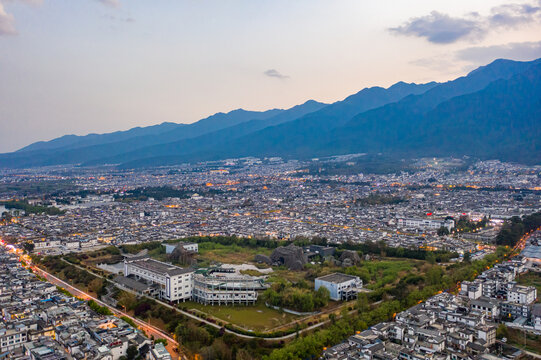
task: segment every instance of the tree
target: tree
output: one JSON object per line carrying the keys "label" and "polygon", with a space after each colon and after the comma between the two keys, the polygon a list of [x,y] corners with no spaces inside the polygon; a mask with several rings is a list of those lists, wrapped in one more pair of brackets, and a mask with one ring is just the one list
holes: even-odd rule
{"label": "tree", "polygon": [[499,339],[503,338],[504,337],[509,337],[508,330],[505,324],[500,324],[497,329],[496,333],[496,337]]}
{"label": "tree", "polygon": [[155,340],[155,344],[161,343],[165,346],[169,345],[168,344],[168,341],[167,340],[163,338],[158,338],[160,339]]}
{"label": "tree", "polygon": [[122,306],[124,306],[126,310],[132,310],[136,307],[137,303],[137,298],[134,294],[126,292],[127,291],[122,291],[120,296],[118,300],[118,303]]}
{"label": "tree", "polygon": [[320,308],[325,306],[327,305],[330,298],[330,293],[328,289],[322,286],[315,292],[314,299],[314,305],[316,308]]}
{"label": "tree", "polygon": [[443,227],[440,227],[437,231],[438,236],[442,236],[449,235],[449,230],[445,227],[441,226]]}
{"label": "tree", "polygon": [[429,285],[440,285],[442,280],[443,272],[442,268],[439,266],[433,266],[427,271],[426,276],[428,286]]}
{"label": "tree", "polygon": [[432,252],[428,252],[426,255],[425,260],[431,264],[435,264],[436,262],[436,257],[434,253]]}
{"label": "tree", "polygon": [[133,360],[137,356],[139,352],[136,346],[132,345],[130,345],[127,349],[126,354],[127,360]]}
{"label": "tree", "polygon": [[97,294],[99,293],[102,287],[103,283],[102,279],[96,278],[90,282],[87,289]]}
{"label": "tree", "polygon": [[469,262],[467,263],[471,262],[471,253],[469,252],[465,252],[463,257],[463,261],[465,262]]}
{"label": "tree", "polygon": [[254,359],[247,350],[241,349],[239,349],[236,354],[236,359],[239,360],[252,360]]}
{"label": "tree", "polygon": [[28,253],[30,253],[34,250],[35,246],[33,243],[29,242],[25,242],[23,245],[24,250]]}
{"label": "tree", "polygon": [[211,347],[212,347],[214,353],[216,357],[215,358],[226,360],[231,360],[232,358],[232,352],[229,346],[221,339],[215,339]]}

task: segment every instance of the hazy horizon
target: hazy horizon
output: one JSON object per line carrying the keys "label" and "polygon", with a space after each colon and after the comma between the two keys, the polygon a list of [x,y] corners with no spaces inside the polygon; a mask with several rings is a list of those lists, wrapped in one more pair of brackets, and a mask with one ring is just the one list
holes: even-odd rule
{"label": "hazy horizon", "polygon": [[111,132],[166,122],[191,123],[218,112],[228,112],[235,109],[260,110],[291,107],[309,100],[331,103],[342,99],[366,87],[377,86],[387,87],[399,81],[419,83],[454,79],[497,58],[532,60],[541,56],[541,1],[428,1],[363,3],[356,1],[304,0],[293,3],[285,1],[233,1],[227,3],[216,1],[147,4],[143,1],[90,0],[80,1],[0,0],[0,152],[13,151],[39,140],[49,140],[63,135]]}

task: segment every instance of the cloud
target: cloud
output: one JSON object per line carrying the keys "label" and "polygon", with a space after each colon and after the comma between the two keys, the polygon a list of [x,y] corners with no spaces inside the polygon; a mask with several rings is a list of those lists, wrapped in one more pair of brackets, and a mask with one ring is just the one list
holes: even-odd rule
{"label": "cloud", "polygon": [[470,62],[476,64],[486,64],[491,62],[496,59],[503,58],[524,61],[541,58],[541,41],[537,42],[528,42],[501,44],[503,45],[471,47],[465,49],[459,50],[456,54],[457,59]]}
{"label": "cloud", "polygon": [[447,15],[434,11],[429,15],[412,19],[399,27],[391,28],[390,31],[398,34],[422,37],[433,43],[442,44],[452,43],[462,38],[479,35],[481,30],[476,19],[458,18],[454,18]]}
{"label": "cloud", "polygon": [[495,27],[516,27],[522,24],[528,23],[540,20],[541,10],[541,1],[537,4],[508,4],[495,7],[491,9],[491,13],[488,18],[489,25]]}
{"label": "cloud", "polygon": [[35,6],[43,4],[43,0],[0,0],[0,36],[7,35],[17,35],[17,31],[15,27],[15,20],[12,14],[7,13],[4,7],[4,4],[11,3],[22,3],[28,5],[33,5]]}
{"label": "cloud", "polygon": [[536,59],[541,58],[541,41],[536,42],[518,42],[489,46],[475,46],[462,49],[450,54],[447,52],[442,52],[427,58],[418,59],[410,62],[410,64],[428,69],[446,75],[453,75],[467,73],[478,67],[492,62],[497,59],[508,59],[518,61],[530,61]]}
{"label": "cloud", "polygon": [[272,77],[280,79],[285,79],[289,78],[289,76],[281,74],[280,72],[275,69],[269,69],[264,72],[264,76],[265,75],[269,77]]}
{"label": "cloud", "polygon": [[489,15],[483,16],[477,13],[471,13],[467,14],[462,17],[451,17],[450,15],[434,11],[427,15],[410,19],[400,26],[388,29],[391,32],[400,35],[414,36],[424,38],[432,43],[439,44],[447,44],[456,42],[460,40],[474,40],[482,38],[490,31],[499,28],[515,28],[533,22],[541,22],[541,0],[521,4],[507,4],[494,7],[490,9]]}
{"label": "cloud", "polygon": [[17,2],[22,3],[28,5],[35,5],[33,6],[41,5],[43,2],[43,0],[0,0],[1,2],[6,3],[15,3]]}
{"label": "cloud", "polygon": [[5,35],[14,35],[18,34],[15,28],[15,23],[13,15],[7,13],[4,8],[2,3],[0,3],[0,36]]}
{"label": "cloud", "polygon": [[97,0],[97,1],[106,6],[114,8],[119,8],[121,5],[120,0]]}

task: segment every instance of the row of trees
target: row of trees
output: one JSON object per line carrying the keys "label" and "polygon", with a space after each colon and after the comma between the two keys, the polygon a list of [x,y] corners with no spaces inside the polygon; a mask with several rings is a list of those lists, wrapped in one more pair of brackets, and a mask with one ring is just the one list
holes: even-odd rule
{"label": "row of trees", "polygon": [[373,193],[364,198],[355,199],[353,204],[360,206],[386,205],[393,205],[401,203],[407,200],[397,196],[385,194]]}
{"label": "row of trees", "polygon": [[92,310],[101,315],[111,315],[113,314],[109,308],[105,306],[101,306],[94,301],[95,300],[90,300],[89,302],[88,300],[88,305]]}
{"label": "row of trees", "polygon": [[264,292],[263,297],[264,301],[270,305],[302,312],[312,312],[320,309],[328,304],[330,297],[329,291],[325,287],[320,287],[317,291],[313,291],[304,289],[296,288],[290,285],[289,285],[279,291],[278,291],[273,288],[268,289]]}
{"label": "row of trees", "polygon": [[63,261],[59,256],[47,256],[43,258],[36,256],[32,256],[32,261],[43,265],[51,272],[57,275],[57,276],[65,278],[70,283],[82,286],[95,293],[99,296],[106,292],[105,288],[106,284],[105,281],[86,271],[80,269]]}
{"label": "row of trees", "polygon": [[450,259],[458,257],[457,253],[442,250],[434,251],[428,251],[419,249],[396,247],[390,247],[383,241],[376,242],[368,241],[364,243],[348,243],[340,244],[336,249],[341,250],[345,249],[358,251],[364,254],[373,254],[382,256],[413,259],[420,260],[425,260],[431,262],[448,262]]}
{"label": "row of trees", "polygon": [[467,215],[463,215],[459,217],[459,218],[456,222],[455,226],[455,230],[462,232],[471,232],[477,229],[478,228],[482,228],[486,227],[490,220],[486,217],[484,217],[480,222],[472,221]]}
{"label": "row of trees", "polygon": [[123,291],[119,291],[116,297],[119,307],[126,311],[133,312],[134,315],[142,319],[152,318],[159,319],[164,322],[166,330],[176,335],[178,342],[192,353],[198,353],[204,359],[223,359],[227,360],[238,359],[244,360],[261,359],[264,355],[268,355],[274,348],[281,345],[265,342],[262,340],[246,340],[225,332],[225,328],[218,329],[185,317],[181,314],[174,310],[166,307],[153,300],[136,296],[130,293]]}
{"label": "row of trees", "polygon": [[454,264],[445,268],[434,266],[422,278],[412,274],[402,279],[396,287],[383,289],[382,299],[387,299],[391,296],[396,296],[395,300],[387,300],[376,306],[370,303],[370,300],[366,294],[360,294],[356,305],[357,313],[352,315],[345,310],[340,320],[336,320],[331,316],[332,324],[327,328],[312,334],[298,338],[280,349],[275,350],[268,356],[262,359],[269,360],[283,360],[317,358],[321,355],[322,349],[339,343],[356,331],[361,331],[380,322],[391,320],[394,315],[428,298],[438,292],[447,290],[456,286],[457,282],[465,280],[472,280],[488,266],[492,265],[497,261],[502,261],[507,254],[507,249],[499,247],[495,254],[488,255],[482,260],[471,262],[463,262]]}
{"label": "row of trees", "polygon": [[11,201],[6,201],[0,202],[0,205],[4,205],[5,209],[15,209],[24,210],[26,214],[39,214],[44,213],[48,215],[58,215],[66,213],[58,208],[52,206],[30,205],[27,201],[17,200],[13,200]]}
{"label": "row of trees", "polygon": [[231,236],[194,236],[181,239],[184,241],[199,243],[208,242],[217,243],[223,245],[237,245],[242,247],[255,248],[260,248],[260,247],[273,249],[279,246],[287,245],[288,243],[279,240],[261,237],[262,238],[254,238]]}
{"label": "row of trees", "polygon": [[541,212],[538,212],[531,215],[526,216],[522,219],[516,216],[505,222],[496,239],[497,245],[515,246],[522,236],[527,233],[540,227],[541,225]]}

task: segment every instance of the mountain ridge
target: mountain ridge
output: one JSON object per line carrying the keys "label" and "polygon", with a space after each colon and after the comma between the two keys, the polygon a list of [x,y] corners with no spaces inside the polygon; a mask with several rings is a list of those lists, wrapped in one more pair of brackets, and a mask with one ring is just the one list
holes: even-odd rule
{"label": "mountain ridge", "polygon": [[[455,145],[467,147],[472,156],[497,157],[512,161],[541,162],[539,141],[536,137],[541,120],[541,91],[537,85],[541,72],[541,59],[526,62],[498,59],[463,76],[443,83],[430,82],[425,84],[398,82],[385,89],[377,86],[366,88],[331,104],[324,104],[311,100],[288,109],[275,109],[259,112],[251,112],[241,109],[212,115],[193,124],[164,123],[145,128],[134,128],[124,131],[92,136],[83,141],[69,135],[52,140],[48,148],[39,148],[44,142],[34,143],[14,153],[0,154],[0,167],[25,167],[70,164],[86,166],[113,164],[124,167],[156,166],[250,156],[265,157],[305,158],[363,152],[386,152],[395,156],[445,155],[459,153],[448,142],[448,137],[453,136]],[[494,132],[483,114],[490,114],[501,129]],[[476,146],[472,142],[475,137],[467,129],[472,129],[483,144]],[[504,139],[506,133],[515,145]],[[111,138],[118,141],[103,142]],[[101,139],[95,144],[95,137]]]}

